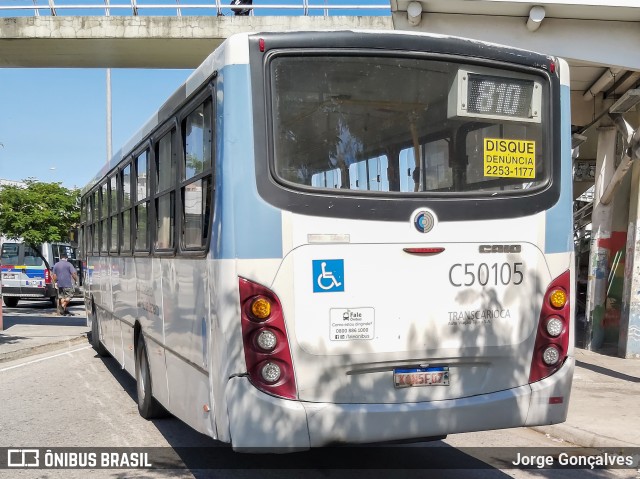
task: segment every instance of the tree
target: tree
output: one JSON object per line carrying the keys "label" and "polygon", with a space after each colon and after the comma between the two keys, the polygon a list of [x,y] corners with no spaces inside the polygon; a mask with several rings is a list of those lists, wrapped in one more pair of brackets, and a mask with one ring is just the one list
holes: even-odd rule
{"label": "tree", "polygon": [[35,250],[39,251],[38,245],[43,242],[68,241],[71,229],[80,220],[80,191],[76,189],[67,189],[59,183],[44,183],[33,179],[29,179],[24,182],[26,186],[5,186],[0,189],[0,231],[6,238],[14,240],[21,239]]}

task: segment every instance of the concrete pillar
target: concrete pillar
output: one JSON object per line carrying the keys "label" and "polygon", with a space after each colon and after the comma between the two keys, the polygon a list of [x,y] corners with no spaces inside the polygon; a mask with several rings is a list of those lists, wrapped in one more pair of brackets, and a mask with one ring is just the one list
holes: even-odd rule
{"label": "concrete pillar", "polygon": [[627,237],[625,272],[625,281],[623,290],[622,307],[618,346],[618,353],[620,357],[640,359],[640,216],[640,164],[636,161],[633,165],[632,170],[631,189],[629,207],[629,223]]}
{"label": "concrete pillar", "polygon": [[586,312],[587,328],[585,342],[586,349],[597,350],[602,346],[604,339],[603,321],[605,316],[608,275],[608,268],[610,257],[609,244],[611,237],[612,209],[612,203],[605,205],[600,202],[601,197],[615,171],[615,150],[617,129],[613,126],[598,127],[598,140],[596,160],[596,172],[592,219],[591,246],[590,253]]}

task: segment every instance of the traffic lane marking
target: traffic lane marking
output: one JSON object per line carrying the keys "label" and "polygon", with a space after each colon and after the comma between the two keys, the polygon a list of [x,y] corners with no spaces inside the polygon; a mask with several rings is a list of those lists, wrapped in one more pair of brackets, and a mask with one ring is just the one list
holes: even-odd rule
{"label": "traffic lane marking", "polygon": [[81,347],[65,351],[65,352],[55,354],[32,360],[16,365],[11,366],[4,368],[0,368],[0,373],[11,370],[26,366],[44,361],[66,355],[70,355],[73,353],[91,348],[91,345],[86,345]]}

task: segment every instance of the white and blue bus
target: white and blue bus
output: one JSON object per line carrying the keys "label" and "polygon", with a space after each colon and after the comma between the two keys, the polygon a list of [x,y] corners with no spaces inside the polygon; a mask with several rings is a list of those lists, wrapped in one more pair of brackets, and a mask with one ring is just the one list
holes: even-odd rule
{"label": "white and blue bus", "polygon": [[574,366],[572,200],[568,65],[560,59],[502,46],[446,36],[382,31],[338,31],[241,34],[229,37],[203,63],[83,191],[83,239],[88,268],[87,305],[93,345],[102,354],[110,353],[138,381],[138,410],[147,419],[166,410],[198,430],[245,452],[262,448],[303,449],[330,444],[420,440],[462,432],[557,423],[566,419]]}
{"label": "white and blue bus", "polygon": [[[21,240],[8,240],[0,235],[0,257],[1,291],[3,301],[6,306],[13,308],[17,306],[20,300],[47,300],[55,307],[57,300],[57,288],[53,281],[51,269],[60,259],[61,254],[66,255],[77,271],[82,272],[82,266],[77,257],[77,247],[69,243],[41,243],[34,246],[25,243]],[[75,296],[83,296],[82,283],[81,278],[75,286]]]}

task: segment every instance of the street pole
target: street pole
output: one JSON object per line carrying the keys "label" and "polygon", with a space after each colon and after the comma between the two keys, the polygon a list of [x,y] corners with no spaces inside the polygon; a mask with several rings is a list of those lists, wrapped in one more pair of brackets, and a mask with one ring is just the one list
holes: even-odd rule
{"label": "street pole", "polygon": [[112,109],[111,86],[111,69],[107,67],[106,74],[106,134],[107,136],[106,161],[107,165],[110,161],[112,156]]}

